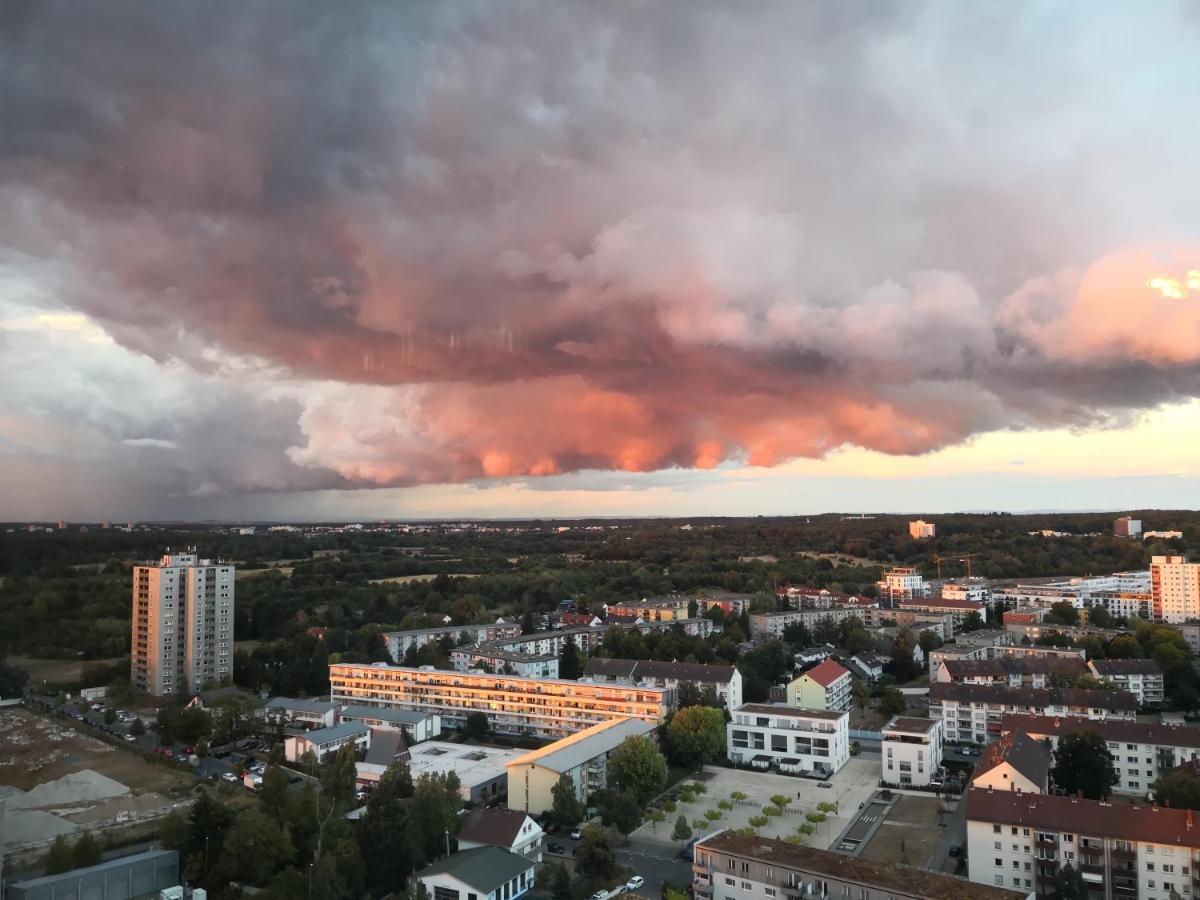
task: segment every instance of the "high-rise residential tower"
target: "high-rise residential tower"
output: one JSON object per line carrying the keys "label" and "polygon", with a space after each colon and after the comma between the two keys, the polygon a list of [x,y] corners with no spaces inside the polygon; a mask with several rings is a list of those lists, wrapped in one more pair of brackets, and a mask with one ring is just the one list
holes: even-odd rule
{"label": "high-rise residential tower", "polygon": [[200,691],[207,682],[225,682],[232,678],[234,600],[235,584],[234,566],[197,557],[194,547],[183,553],[166,553],[157,563],[147,562],[133,568],[132,603],[131,682],[136,690],[158,696]]}
{"label": "high-rise residential tower", "polygon": [[1152,556],[1150,570],[1154,620],[1175,624],[1191,621],[1200,618],[1200,563],[1191,563],[1181,556]]}

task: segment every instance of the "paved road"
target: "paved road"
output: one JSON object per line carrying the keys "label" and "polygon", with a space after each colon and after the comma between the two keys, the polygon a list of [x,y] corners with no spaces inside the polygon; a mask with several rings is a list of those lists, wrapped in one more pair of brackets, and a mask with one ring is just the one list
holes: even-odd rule
{"label": "paved road", "polygon": [[950,811],[938,817],[939,839],[934,851],[925,867],[931,870],[953,873],[957,867],[958,859],[949,856],[949,849],[956,845],[965,849],[966,841],[966,800],[946,800],[948,806],[955,807]]}

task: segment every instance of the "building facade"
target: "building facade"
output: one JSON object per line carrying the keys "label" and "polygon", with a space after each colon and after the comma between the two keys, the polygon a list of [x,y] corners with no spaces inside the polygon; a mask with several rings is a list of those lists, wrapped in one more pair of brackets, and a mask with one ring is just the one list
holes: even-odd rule
{"label": "building facade", "polygon": [[712,688],[718,699],[724,703],[726,709],[733,709],[742,705],[742,675],[735,666],[638,660],[614,659],[591,657],[584,668],[584,678],[602,684],[644,685],[664,688],[677,694],[681,685],[690,684],[701,690]]}
{"label": "building facade", "polygon": [[1183,623],[1200,618],[1200,563],[1189,563],[1183,556],[1153,556],[1150,567],[1152,600],[1155,620],[1172,624]]}
{"label": "building facade", "polygon": [[852,701],[852,677],[850,671],[830,657],[808,671],[803,673],[787,685],[785,697],[788,705],[805,709],[848,711]]}
{"label": "building facade", "polygon": [[1139,538],[1142,532],[1142,521],[1128,516],[1124,516],[1114,520],[1114,535],[1118,537]]}
{"label": "building facade", "polygon": [[199,692],[208,683],[233,679],[234,566],[201,558],[194,551],[166,554],[156,563],[147,561],[132,568],[131,682],[135,690],[157,696]]}
{"label": "building facade", "polygon": [[958,683],[999,685],[1015,688],[1024,687],[1047,688],[1052,686],[1053,679],[1057,676],[1071,677],[1083,675],[1089,671],[1081,657],[1036,656],[1029,657],[1003,656],[991,659],[942,659],[931,672],[931,681],[938,683]]}
{"label": "building facade", "polygon": [[927,787],[938,778],[942,760],[942,738],[943,726],[940,720],[896,716],[882,728],[881,757],[881,779],[886,783],[903,787]]}
{"label": "building facade", "polygon": [[483,645],[457,648],[450,652],[450,660],[453,670],[463,672],[476,670],[538,678],[558,678],[560,656],[553,654],[528,654],[502,649],[490,643]]}
{"label": "building facade", "polygon": [[732,711],[732,719],[727,725],[727,754],[731,762],[764,770],[774,768],[785,774],[814,773],[827,776],[836,772],[849,761],[848,713],[762,704],[748,704]]}
{"label": "building facade", "polygon": [[895,602],[901,600],[928,597],[931,591],[931,587],[918,572],[914,567],[895,567],[885,572],[881,580],[877,584],[878,595],[881,601]]}
{"label": "building facade", "polygon": [[1165,701],[1163,672],[1157,662],[1151,659],[1105,659],[1088,661],[1088,668],[1095,677],[1110,681],[1120,690],[1128,691],[1134,695],[1140,705],[1159,705]]}
{"label": "building facade", "polygon": [[951,742],[988,743],[1001,736],[1003,719],[1008,715],[1021,714],[1072,717],[1095,721],[1112,719],[1135,721],[1137,706],[1135,698],[1126,692],[1094,690],[1013,688],[998,686],[955,683],[933,683],[929,690],[930,717],[942,719],[945,730],[945,739]]}
{"label": "building facade", "polygon": [[936,528],[934,524],[925,522],[921,520],[917,520],[908,522],[909,534],[912,539],[916,540],[933,538],[936,534]]}
{"label": "building facade", "polygon": [[394,662],[401,663],[411,648],[419,648],[433,641],[441,641],[444,637],[456,645],[473,644],[521,636],[521,627],[519,623],[506,623],[501,622],[483,625],[447,625],[439,627],[392,632],[386,632],[382,634],[389,654]]}
{"label": "building facade", "polygon": [[429,900],[516,900],[530,891],[535,883],[535,860],[494,846],[484,846],[461,851],[436,862],[416,873],[415,877],[423,887]]}
{"label": "building facade", "polygon": [[430,667],[415,668],[380,664],[330,664],[331,697],[334,701],[438,713],[445,728],[460,729],[471,712],[487,714],[492,730],[506,734],[559,738],[608,719],[631,717],[657,723],[663,719],[672,701],[671,692],[661,688],[594,684],[582,682],[436,670]]}

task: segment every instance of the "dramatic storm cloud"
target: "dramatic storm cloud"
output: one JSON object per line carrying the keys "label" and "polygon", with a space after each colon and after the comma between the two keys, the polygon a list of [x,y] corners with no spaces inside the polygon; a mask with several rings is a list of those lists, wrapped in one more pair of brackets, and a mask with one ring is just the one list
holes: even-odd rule
{"label": "dramatic storm cloud", "polygon": [[[54,457],[74,466],[82,428],[92,463],[157,473],[154,489],[164,500],[239,492],[436,483],[609,469],[643,472],[736,463],[770,466],[851,446],[908,456],[950,446],[987,431],[1124,424],[1158,405],[1200,396],[1200,288],[1169,298],[1146,282],[1200,268],[1198,19],[1183,5],[831,3],[170,4],[7,3],[0,11],[0,304],[6,395],[0,399],[0,449],[20,472]],[[103,337],[89,343],[63,324],[73,315]],[[29,321],[75,343],[55,353]]]}

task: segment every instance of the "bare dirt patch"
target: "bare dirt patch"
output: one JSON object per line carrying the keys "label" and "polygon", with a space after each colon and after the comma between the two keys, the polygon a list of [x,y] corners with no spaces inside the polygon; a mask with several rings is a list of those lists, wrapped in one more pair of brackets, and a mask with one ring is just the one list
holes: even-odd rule
{"label": "bare dirt patch", "polygon": [[[425,574],[420,574],[382,578],[376,579],[370,579],[367,583],[374,584],[404,584],[431,581],[438,577],[438,573],[427,573]],[[449,578],[471,578],[480,577],[476,574],[459,573],[455,573],[445,576]]]}
{"label": "bare dirt patch", "polygon": [[803,551],[797,551],[797,555],[815,559],[827,559],[834,561],[839,559],[848,560],[853,564],[862,567],[885,567],[890,564],[881,561],[855,556],[843,553],[827,552]]}
{"label": "bare dirt patch", "polygon": [[291,577],[295,568],[291,566],[277,566],[277,567],[254,569],[239,569],[235,571],[235,580],[243,580],[249,578],[258,577],[275,572],[279,573],[285,577]]}

